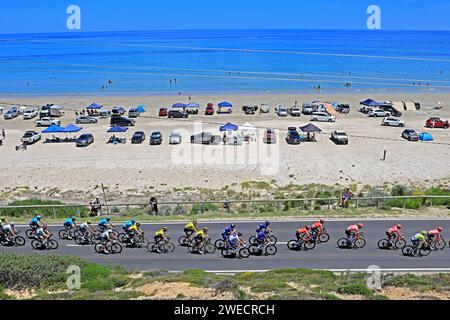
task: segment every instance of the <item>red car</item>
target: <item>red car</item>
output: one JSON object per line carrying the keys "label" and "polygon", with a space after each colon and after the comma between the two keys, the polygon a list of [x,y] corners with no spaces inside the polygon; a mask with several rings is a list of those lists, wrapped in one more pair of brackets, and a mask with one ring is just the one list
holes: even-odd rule
{"label": "red car", "polygon": [[267,129],[265,132],[263,139],[263,142],[267,144],[272,144],[276,143],[276,134],[274,130],[272,129]]}
{"label": "red car", "polygon": [[206,108],[205,111],[205,115],[213,115],[214,113],[214,108],[212,103],[208,103]]}
{"label": "red car", "polygon": [[162,107],[159,109],[159,113],[158,116],[163,117],[164,117],[168,116],[168,112],[167,108]]}
{"label": "red car", "polygon": [[431,117],[426,121],[425,126],[429,128],[445,128],[445,129],[449,128],[449,123],[448,119],[447,121],[442,120],[438,117]]}

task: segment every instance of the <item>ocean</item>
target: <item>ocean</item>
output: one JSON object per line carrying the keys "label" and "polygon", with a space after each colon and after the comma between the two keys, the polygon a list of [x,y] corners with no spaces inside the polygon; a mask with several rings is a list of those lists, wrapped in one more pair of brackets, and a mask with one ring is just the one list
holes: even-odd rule
{"label": "ocean", "polygon": [[183,31],[85,32],[51,34],[0,35],[0,95],[130,95],[168,94],[257,93],[314,93],[320,85],[320,92],[381,92],[385,91],[414,92],[450,92],[450,32],[400,31],[278,30],[187,30]]}

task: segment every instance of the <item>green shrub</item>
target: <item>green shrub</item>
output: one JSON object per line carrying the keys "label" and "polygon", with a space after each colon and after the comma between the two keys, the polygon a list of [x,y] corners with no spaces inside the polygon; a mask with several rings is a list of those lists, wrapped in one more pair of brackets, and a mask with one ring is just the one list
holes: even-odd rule
{"label": "green shrub", "polygon": [[[70,216],[78,216],[79,212],[81,217],[87,217],[89,213],[87,208],[82,206],[74,206],[72,207],[38,208],[16,208],[0,209],[0,215],[4,216],[15,217],[20,217],[24,216],[29,217],[39,214],[43,215],[45,217],[50,218],[54,217],[61,218],[66,218]],[[52,205],[65,205],[65,203],[58,201],[49,200],[31,199],[23,200],[14,201],[8,204],[8,206],[29,206]]]}
{"label": "green shrub", "polygon": [[373,293],[365,284],[361,283],[353,283],[344,286],[338,289],[338,292],[344,294],[360,295],[365,296],[371,296],[374,294]]}

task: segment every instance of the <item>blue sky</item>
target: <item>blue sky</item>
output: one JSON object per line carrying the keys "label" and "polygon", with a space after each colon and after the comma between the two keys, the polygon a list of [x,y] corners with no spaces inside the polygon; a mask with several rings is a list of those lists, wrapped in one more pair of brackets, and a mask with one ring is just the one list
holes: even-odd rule
{"label": "blue sky", "polygon": [[382,11],[382,28],[390,30],[450,30],[450,0],[332,0],[172,0],[26,0],[7,0],[0,3],[0,34],[16,33],[69,32],[66,28],[66,8],[72,4],[80,5],[82,15],[82,31],[143,30],[190,29],[261,28],[303,29],[366,29],[366,9],[371,3],[380,6]]}

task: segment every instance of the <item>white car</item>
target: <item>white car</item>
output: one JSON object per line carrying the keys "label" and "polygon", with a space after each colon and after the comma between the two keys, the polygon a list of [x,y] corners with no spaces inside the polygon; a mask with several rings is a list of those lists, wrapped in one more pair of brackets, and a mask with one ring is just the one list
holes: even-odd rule
{"label": "white car", "polygon": [[169,144],[180,144],[182,140],[182,137],[180,133],[178,132],[172,132],[169,137]]}
{"label": "white car", "polygon": [[292,106],[289,110],[290,115],[294,117],[298,117],[301,116],[301,108],[297,106]]}
{"label": "white car", "polygon": [[21,142],[28,144],[32,144],[40,140],[41,139],[41,135],[38,133],[34,131],[27,131],[23,136],[21,139]]}
{"label": "white car", "polygon": [[76,124],[89,124],[96,123],[98,122],[96,118],[89,116],[80,116],[75,119]]}
{"label": "white car", "polygon": [[331,122],[335,122],[336,120],[336,118],[332,115],[328,113],[324,112],[313,112],[311,116],[311,121],[316,121]]}
{"label": "white car", "polygon": [[404,121],[400,120],[399,118],[389,117],[384,117],[381,123],[382,126],[389,126],[404,127],[405,125]]}
{"label": "white car", "polygon": [[286,116],[288,115],[288,111],[286,107],[283,105],[279,105],[276,110],[276,111],[279,117],[280,116]]}
{"label": "white car", "polygon": [[31,119],[35,118],[38,114],[38,111],[35,109],[28,109],[30,110],[25,110],[23,113],[23,119]]}
{"label": "white car", "polygon": [[387,111],[380,109],[371,109],[368,113],[368,117],[390,117],[391,115],[391,113]]}
{"label": "white car", "polygon": [[60,125],[60,121],[56,119],[46,117],[35,121],[36,126],[39,127],[48,127],[52,125]]}

